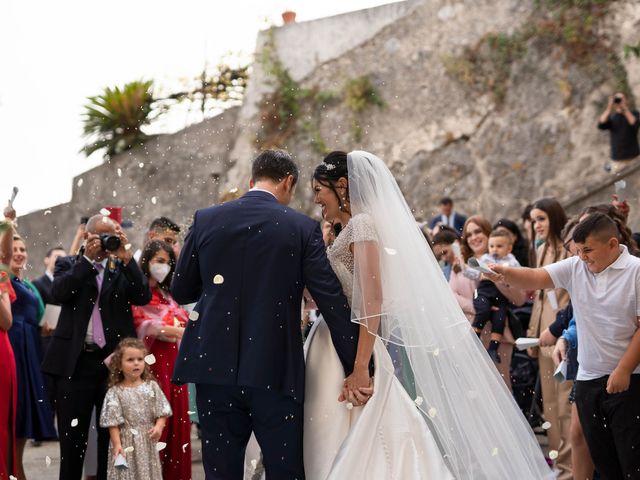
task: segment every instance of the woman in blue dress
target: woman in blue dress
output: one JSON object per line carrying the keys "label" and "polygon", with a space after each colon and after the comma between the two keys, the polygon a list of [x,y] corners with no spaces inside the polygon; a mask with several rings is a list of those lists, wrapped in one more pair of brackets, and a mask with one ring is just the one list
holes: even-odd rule
{"label": "woman in blue dress", "polygon": [[18,478],[25,478],[22,461],[26,440],[30,438],[38,441],[56,438],[51,409],[45,389],[45,382],[41,371],[42,353],[38,325],[44,311],[42,300],[34,286],[21,277],[28,258],[25,242],[18,236],[13,237],[13,253],[11,258],[10,267],[13,274],[11,282],[16,294],[16,300],[12,305],[13,323],[8,333],[15,357],[17,374],[18,398],[16,421],[16,458]]}

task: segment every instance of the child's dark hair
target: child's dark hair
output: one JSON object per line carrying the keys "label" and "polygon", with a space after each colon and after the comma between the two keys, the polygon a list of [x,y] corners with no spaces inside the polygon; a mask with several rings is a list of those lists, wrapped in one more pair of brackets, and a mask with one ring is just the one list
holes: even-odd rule
{"label": "child's dark hair", "polygon": [[[344,178],[348,180],[347,153],[343,151],[332,151],[324,158],[323,162],[315,168],[312,179],[331,190],[335,196],[342,209],[343,201],[337,191],[335,186],[340,178]],[[349,189],[347,184],[346,193],[347,199],[349,196]]]}
{"label": "child's dark hair", "polygon": [[[124,350],[127,348],[133,348],[142,351],[144,356],[146,356],[148,352],[143,342],[136,338],[129,337],[122,339],[116,347],[109,363],[109,387],[117,385],[124,381],[124,375],[121,367]],[[144,369],[140,378],[144,381],[155,379],[154,378],[146,361],[144,363]]]}
{"label": "child's dark hair", "polygon": [[575,243],[584,243],[589,236],[593,237],[602,242],[606,242],[611,238],[616,238],[619,242],[620,238],[620,232],[614,220],[604,213],[598,212],[590,214],[578,224],[573,232],[572,238]]}
{"label": "child's dark hair", "polygon": [[459,240],[459,236],[457,234],[453,229],[447,228],[443,228],[433,237],[432,244],[435,245],[450,245],[454,243]]}

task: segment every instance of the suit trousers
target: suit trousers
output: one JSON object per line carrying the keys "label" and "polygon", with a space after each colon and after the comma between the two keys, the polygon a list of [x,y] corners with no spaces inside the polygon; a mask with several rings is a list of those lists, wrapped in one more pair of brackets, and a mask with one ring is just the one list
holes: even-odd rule
{"label": "suit trousers", "polygon": [[608,376],[592,380],[576,382],[576,404],[581,425],[595,465],[603,480],[640,479],[640,423],[640,374],[632,374],[629,389],[624,392],[609,395],[606,391]]}
{"label": "suit trousers", "polygon": [[109,438],[108,430],[98,426],[101,409],[106,392],[107,370],[102,361],[102,352],[85,352],[80,354],[73,376],[69,379],[65,377],[58,377],[56,384],[58,427],[61,455],[60,480],[81,480],[89,430],[93,408],[95,407],[97,420],[96,425],[98,435],[98,465],[97,476],[98,480],[106,480]]}
{"label": "suit trousers", "polygon": [[547,432],[550,450],[555,450],[559,453],[554,465],[561,471],[557,478],[561,480],[573,480],[572,470],[570,436],[571,406],[568,399],[573,384],[572,380],[560,383],[553,379],[555,368],[552,358],[546,356],[541,352],[539,356],[539,362],[543,403],[543,415],[546,421],[550,422],[551,426]]}
{"label": "suit trousers", "polygon": [[303,447],[303,405],[292,398],[270,390],[249,387],[201,384],[196,384],[196,399],[202,435],[202,451],[203,463],[207,480],[243,480],[246,447],[253,430],[261,450],[267,479],[290,480],[304,480]]}

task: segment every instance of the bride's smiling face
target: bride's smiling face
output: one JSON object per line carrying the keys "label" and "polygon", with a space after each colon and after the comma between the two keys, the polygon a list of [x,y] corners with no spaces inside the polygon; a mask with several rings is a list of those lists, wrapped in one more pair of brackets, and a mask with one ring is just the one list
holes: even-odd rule
{"label": "bride's smiling face", "polygon": [[312,186],[314,194],[314,202],[321,207],[323,219],[329,222],[334,222],[338,217],[340,213],[339,202],[333,190],[314,179],[312,183]]}

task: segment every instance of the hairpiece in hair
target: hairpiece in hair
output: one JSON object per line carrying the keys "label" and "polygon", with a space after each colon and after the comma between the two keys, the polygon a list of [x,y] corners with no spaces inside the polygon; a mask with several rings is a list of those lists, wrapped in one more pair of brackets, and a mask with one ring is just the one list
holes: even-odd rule
{"label": "hairpiece in hair", "polygon": [[330,171],[336,168],[336,165],[323,162],[323,164],[326,168],[329,172]]}

